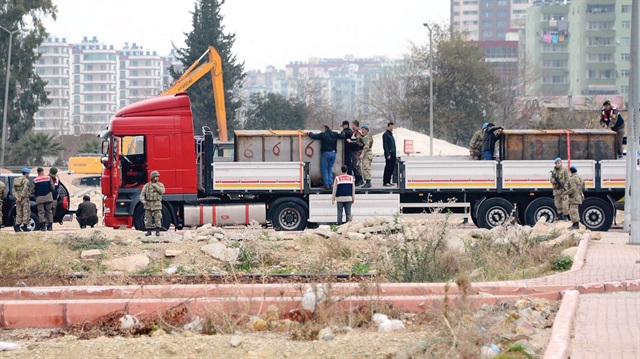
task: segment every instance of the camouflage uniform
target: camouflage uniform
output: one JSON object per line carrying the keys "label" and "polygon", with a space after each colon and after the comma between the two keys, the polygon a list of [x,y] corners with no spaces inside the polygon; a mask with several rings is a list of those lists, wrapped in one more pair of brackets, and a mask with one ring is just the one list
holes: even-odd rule
{"label": "camouflage uniform", "polygon": [[[28,225],[30,220],[31,211],[30,204],[30,184],[28,178],[24,176],[21,176],[14,179],[13,184],[13,193],[16,198],[16,211],[15,226]],[[17,201],[18,198],[21,201]]]}
{"label": "camouflage uniform", "polygon": [[482,158],[482,148],[483,136],[484,134],[482,129],[480,129],[475,132],[470,142],[470,151],[472,154],[473,158],[477,160],[481,160]]}
{"label": "camouflage uniform", "polygon": [[584,181],[578,173],[572,173],[568,182],[566,194],[568,195],[569,214],[572,222],[576,224],[580,222],[579,209],[579,205],[583,203],[584,197],[583,190],[584,192]]}
{"label": "camouflage uniform", "polygon": [[3,203],[6,198],[7,195],[6,186],[4,183],[5,182],[0,181],[0,228],[4,226],[3,223],[3,214],[2,210],[3,206]]}
{"label": "camouflage uniform", "polygon": [[357,129],[353,134],[352,138],[355,136],[358,149],[357,151],[352,150],[352,165],[354,173],[356,180],[356,185],[360,185],[363,178],[362,169],[362,162],[360,158],[362,151],[363,144],[362,139],[362,134],[360,129]]}
{"label": "camouflage uniform", "polygon": [[372,134],[368,133],[365,135],[363,135],[361,139],[363,144],[362,153],[362,167],[363,177],[365,181],[371,181],[371,165],[373,158],[372,148],[373,142]]}
{"label": "camouflage uniform", "polygon": [[152,180],[144,185],[140,197],[140,201],[143,203],[145,211],[145,215],[144,219],[145,225],[148,231],[155,228],[158,232],[162,227],[162,196],[165,191],[165,187],[161,182],[153,180],[158,172],[153,171],[151,175]]}
{"label": "camouflage uniform", "polygon": [[555,203],[556,208],[560,218],[568,214],[568,202],[567,198],[564,194],[567,188],[570,177],[569,171],[564,167],[556,168],[554,167],[552,171],[550,181],[555,177],[559,178],[562,184],[561,188],[557,183],[553,183],[553,195]]}

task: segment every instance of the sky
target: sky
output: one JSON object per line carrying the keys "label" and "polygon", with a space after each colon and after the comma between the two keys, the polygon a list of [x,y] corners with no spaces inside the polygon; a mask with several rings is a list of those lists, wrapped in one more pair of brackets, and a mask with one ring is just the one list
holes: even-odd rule
{"label": "sky", "polygon": [[[281,68],[293,61],[306,61],[311,57],[330,58],[341,58],[348,54],[357,57],[386,56],[396,59],[408,52],[410,42],[425,44],[428,34],[423,22],[446,23],[449,18],[450,0],[228,0],[222,7],[224,30],[236,33],[236,40],[233,49],[239,61],[245,61],[245,70],[264,70],[269,64]],[[58,9],[57,20],[48,19],[45,24],[51,37],[66,37],[68,42],[80,42],[84,36],[96,36],[100,42],[120,48],[127,42],[141,45],[146,49],[167,55],[173,45],[184,47],[185,32],[191,31],[191,12],[194,8],[194,0],[52,0]]]}

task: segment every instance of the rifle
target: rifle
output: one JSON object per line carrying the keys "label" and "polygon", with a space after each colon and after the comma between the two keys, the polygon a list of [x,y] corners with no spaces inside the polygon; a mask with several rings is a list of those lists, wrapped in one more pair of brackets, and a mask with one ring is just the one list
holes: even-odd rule
{"label": "rifle", "polygon": [[565,187],[564,186],[562,182],[558,176],[557,175],[553,175],[553,171],[550,171],[551,175],[552,173],[552,178],[555,180],[556,184],[560,190],[561,189]]}

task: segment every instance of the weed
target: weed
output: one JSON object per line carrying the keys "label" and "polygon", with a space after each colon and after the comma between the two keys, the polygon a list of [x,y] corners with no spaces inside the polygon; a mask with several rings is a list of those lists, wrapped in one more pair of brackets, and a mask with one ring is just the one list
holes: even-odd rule
{"label": "weed", "polygon": [[371,264],[367,262],[363,262],[361,263],[357,263],[352,266],[351,273],[354,274],[368,274],[371,269]]}
{"label": "weed", "polygon": [[330,227],[331,232],[337,233],[339,228],[341,227],[335,224],[331,224]]}
{"label": "weed", "polygon": [[496,359],[532,359],[535,357],[526,352],[526,348],[519,344],[513,344],[505,351],[494,357]]}
{"label": "weed", "polygon": [[196,272],[195,268],[188,269],[181,265],[179,265],[176,269],[176,274],[196,274]]}
{"label": "weed", "polygon": [[569,270],[572,266],[573,262],[573,258],[569,256],[557,256],[552,260],[551,265],[551,269],[555,271],[564,271]]}
{"label": "weed", "polygon": [[345,244],[343,239],[342,239],[337,236],[329,238],[323,242],[325,249],[325,254],[328,259],[337,259],[335,260],[343,259],[347,259],[352,258],[353,254],[350,248]]}
{"label": "weed", "polygon": [[260,237],[259,235],[258,240],[265,241],[271,241],[272,239],[268,231],[263,231],[260,233]]}
{"label": "weed", "polygon": [[270,271],[270,274],[292,274],[296,271],[292,268],[288,267],[285,267],[281,268],[275,268]]}
{"label": "weed", "polygon": [[62,241],[68,245],[71,250],[76,250],[107,249],[111,243],[111,242],[102,232],[98,231],[94,231],[87,237],[83,236],[80,234],[75,234],[67,235]]}
{"label": "weed", "polygon": [[168,267],[171,263],[170,259],[166,258],[159,259],[154,259],[147,265],[148,266],[135,273],[141,275],[153,275],[158,274],[163,272],[164,268]]}

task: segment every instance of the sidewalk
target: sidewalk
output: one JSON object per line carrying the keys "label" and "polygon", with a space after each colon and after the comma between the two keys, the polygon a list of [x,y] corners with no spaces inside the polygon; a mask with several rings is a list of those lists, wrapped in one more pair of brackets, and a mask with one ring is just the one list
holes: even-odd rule
{"label": "sidewalk", "polygon": [[[605,358],[628,359],[640,359],[640,292],[619,292],[615,293],[580,294],[573,329],[573,333],[570,348],[570,359]],[[534,280],[541,284],[561,284],[570,283],[578,284],[611,282],[625,280],[640,279],[640,257],[640,246],[627,244],[628,234],[613,232],[602,233],[602,239],[598,241],[591,240],[584,267],[580,271]]]}

